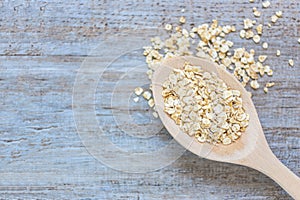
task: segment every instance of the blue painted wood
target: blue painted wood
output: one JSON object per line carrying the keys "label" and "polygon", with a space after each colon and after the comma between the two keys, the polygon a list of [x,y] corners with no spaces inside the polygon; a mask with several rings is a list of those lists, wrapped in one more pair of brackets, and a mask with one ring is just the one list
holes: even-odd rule
{"label": "blue painted wood", "polygon": [[[216,19],[222,24],[232,24],[241,29],[243,17],[252,17],[252,7],[262,8],[258,1],[251,5],[247,0],[237,1],[230,0],[194,1],[99,1],[95,0],[45,1],[19,1],[0,1],[1,18],[0,25],[0,199],[186,199],[286,199],[290,198],[280,187],[267,177],[254,170],[243,167],[201,159],[187,152],[169,166],[153,172],[134,174],[117,171],[98,161],[88,152],[77,133],[72,107],[72,91],[77,73],[82,63],[93,49],[99,46],[102,41],[127,34],[128,41],[135,42],[135,38],[146,43],[150,37],[160,34],[166,36],[162,29],[166,23],[175,22],[182,15],[186,15],[188,23],[199,24]],[[284,17],[273,26],[265,29],[262,41],[269,42],[269,49],[265,50],[249,41],[240,39],[237,32],[230,36],[236,47],[243,46],[255,49],[258,54],[265,54],[269,56],[267,62],[275,70],[272,79],[263,78],[263,82],[271,80],[277,83],[266,96],[261,90],[253,92],[253,98],[268,141],[276,156],[296,174],[300,176],[300,107],[299,103],[300,73],[299,45],[297,41],[300,36],[300,3],[296,0],[285,1],[273,0],[270,8],[263,10],[262,19],[266,22],[277,10],[282,10]],[[112,108],[124,117],[127,113],[122,107],[124,101],[114,101],[112,106],[110,95],[116,84],[116,80],[131,69],[132,59],[137,63],[142,63],[144,59],[140,50],[130,52],[119,59],[119,63],[113,64],[106,70],[97,88],[95,104],[97,119],[110,139],[117,145],[129,151],[148,151],[165,145],[171,139],[163,130],[155,136],[144,140],[133,138],[121,132],[112,115]],[[148,83],[141,76],[145,68],[141,67],[129,74],[117,91],[121,94],[129,88]],[[148,113],[145,101],[138,104],[130,104],[136,124],[147,124],[152,115]],[[104,66],[116,58],[114,54],[116,47],[107,47],[107,53],[97,61]],[[287,61],[291,58],[295,60],[295,68],[289,67]],[[126,125],[128,131],[134,133],[135,129],[133,124]],[[155,129],[145,129],[145,134],[152,134]],[[281,50],[281,57],[275,57],[277,48]],[[107,154],[112,160],[114,155]],[[155,122],[158,127],[160,122]]]}

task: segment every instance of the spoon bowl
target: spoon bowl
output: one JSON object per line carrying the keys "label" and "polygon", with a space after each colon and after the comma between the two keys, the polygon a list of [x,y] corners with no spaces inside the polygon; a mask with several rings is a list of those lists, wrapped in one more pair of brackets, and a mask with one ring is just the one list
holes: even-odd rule
{"label": "spoon bowl", "polygon": [[[265,137],[254,105],[249,94],[242,85],[235,77],[215,63],[204,58],[200,58],[189,56],[181,56],[167,59],[155,66],[155,70],[152,79],[152,88],[156,109],[163,124],[175,140],[185,148],[198,156],[212,160],[231,163],[250,167],[262,172],[274,180],[291,195],[294,199],[300,199],[300,178],[294,174],[278,160],[269,147]],[[250,115],[249,124],[245,131],[238,140],[229,145],[217,144],[201,143],[196,140],[196,138],[192,137],[180,130],[180,128],[164,111],[164,101],[162,96],[163,84],[168,78],[169,74],[173,71],[174,68],[181,69],[183,68],[185,61],[195,66],[201,66],[202,70],[207,72],[214,73],[221,79],[231,88],[240,91],[244,109]]]}

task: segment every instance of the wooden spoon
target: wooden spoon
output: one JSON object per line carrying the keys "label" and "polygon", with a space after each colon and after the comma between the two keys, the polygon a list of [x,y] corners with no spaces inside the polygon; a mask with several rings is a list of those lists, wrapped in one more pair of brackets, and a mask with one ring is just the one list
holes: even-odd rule
{"label": "wooden spoon", "polygon": [[[167,59],[163,62],[156,65],[152,80],[152,87],[156,108],[161,120],[166,128],[176,141],[188,150],[201,157],[217,161],[237,164],[250,167],[259,171],[265,174],[274,180],[294,198],[300,200],[300,178],[294,174],[276,158],[268,145],[261,126],[256,110],[249,94],[237,79],[232,75],[214,63],[204,58],[199,58],[188,56],[183,57],[178,57]],[[243,100],[244,107],[246,111],[250,116],[249,125],[246,130],[237,141],[229,145],[218,144],[214,145],[206,143],[200,143],[194,138],[181,131],[179,127],[163,110],[164,104],[162,94],[162,85],[165,80],[167,80],[170,73],[174,68],[183,68],[184,62],[188,62],[193,65],[200,66],[204,71],[211,72],[215,72],[228,86],[241,92],[241,96]]]}

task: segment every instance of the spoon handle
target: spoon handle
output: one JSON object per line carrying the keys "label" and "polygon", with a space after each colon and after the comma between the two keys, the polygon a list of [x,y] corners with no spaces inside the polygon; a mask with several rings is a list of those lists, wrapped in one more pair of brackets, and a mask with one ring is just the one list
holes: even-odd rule
{"label": "spoon handle", "polygon": [[300,200],[300,178],[297,176],[284,165],[273,153],[269,148],[261,148],[261,149],[250,155],[247,160],[248,161],[247,165],[250,167],[255,169],[263,173],[271,178],[276,182],[288,193],[296,200]]}

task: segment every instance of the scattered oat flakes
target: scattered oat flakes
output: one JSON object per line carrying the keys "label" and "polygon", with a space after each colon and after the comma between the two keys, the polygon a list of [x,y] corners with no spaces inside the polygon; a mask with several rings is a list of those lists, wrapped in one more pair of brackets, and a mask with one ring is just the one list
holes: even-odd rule
{"label": "scattered oat flakes", "polygon": [[299,37],[298,42],[300,45],[300,39]]}
{"label": "scattered oat flakes", "polygon": [[254,0],[249,0],[250,3],[254,3],[256,1]]}
{"label": "scattered oat flakes", "polygon": [[146,100],[150,100],[151,96],[152,96],[150,92],[149,91],[145,91],[143,94],[143,96]]}
{"label": "scattered oat flakes", "polygon": [[[227,25],[223,26],[219,25],[217,20],[213,20],[211,24],[204,24],[187,29],[183,28],[181,24],[169,31],[169,36],[164,42],[158,37],[151,38],[151,46],[144,47],[144,53],[149,69],[146,73],[151,80],[155,64],[160,62],[166,58],[171,58],[175,56],[195,55],[195,56],[209,59],[215,62],[224,68],[232,70],[234,76],[245,86],[253,80],[260,79],[259,75],[263,76],[265,73],[271,76],[273,72],[268,65],[267,69],[261,62],[254,60],[255,52],[253,49],[248,52],[245,48],[233,48],[233,42],[225,39],[226,35],[237,30],[233,25]],[[263,24],[259,24],[255,27],[257,34],[253,33],[253,25],[257,22],[254,20],[246,19],[244,22],[247,29],[239,32],[241,38],[251,39],[259,43],[260,41],[260,36],[263,32]],[[196,48],[191,46],[195,44]],[[193,50],[197,50],[194,54]]]}
{"label": "scattered oat flakes", "polygon": [[264,92],[267,93],[268,92],[268,88],[266,87],[264,87]]}
{"label": "scattered oat flakes", "polygon": [[270,69],[270,66],[266,65],[265,67],[264,65],[264,71],[268,76],[272,76],[273,74],[273,70]]}
{"label": "scattered oat flakes", "polygon": [[143,89],[141,87],[137,87],[137,89],[136,87],[134,91],[137,96],[141,95],[143,93]]}
{"label": "scattered oat flakes", "polygon": [[253,36],[253,40],[255,43],[259,43],[260,41],[260,36],[259,35],[255,35]]}
{"label": "scattered oat flakes", "polygon": [[271,5],[269,1],[267,0],[265,1],[263,1],[262,4],[263,8],[267,8]]}
{"label": "scattered oat flakes", "polygon": [[288,62],[291,67],[295,66],[294,65],[294,61],[291,59],[290,58]]}
{"label": "scattered oat flakes", "polygon": [[276,51],[276,56],[280,57],[279,56],[281,55],[281,51],[279,50]]}
{"label": "scattered oat flakes", "polygon": [[265,49],[268,49],[268,43],[267,42],[263,42],[262,46],[264,50]]}

